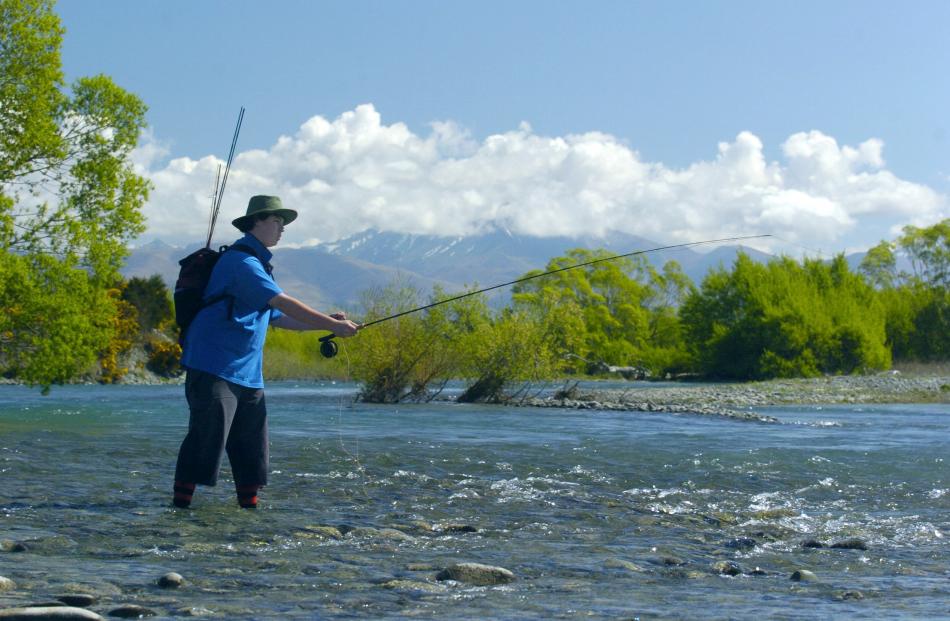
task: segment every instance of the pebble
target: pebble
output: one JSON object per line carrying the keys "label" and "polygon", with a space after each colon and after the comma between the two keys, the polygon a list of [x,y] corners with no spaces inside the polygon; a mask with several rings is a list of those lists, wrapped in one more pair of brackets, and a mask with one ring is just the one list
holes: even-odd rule
{"label": "pebble", "polygon": [[792,573],[790,577],[791,581],[802,582],[814,582],[818,581],[817,575],[812,572],[808,570],[797,570]]}
{"label": "pebble", "polygon": [[444,569],[436,575],[436,579],[440,581],[450,580],[483,586],[509,583],[515,581],[515,575],[509,569],[477,563],[458,563]]}
{"label": "pebble", "polygon": [[13,608],[0,611],[0,620],[5,621],[104,621],[102,616],[86,609],[66,606],[53,607]]}
{"label": "pebble", "polygon": [[142,606],[131,604],[126,604],[109,611],[108,616],[112,617],[127,618],[139,618],[156,616],[155,612]]}
{"label": "pebble", "polygon": [[184,578],[179,574],[175,572],[169,572],[160,577],[157,583],[161,588],[168,589],[173,589],[181,587],[184,583]]}

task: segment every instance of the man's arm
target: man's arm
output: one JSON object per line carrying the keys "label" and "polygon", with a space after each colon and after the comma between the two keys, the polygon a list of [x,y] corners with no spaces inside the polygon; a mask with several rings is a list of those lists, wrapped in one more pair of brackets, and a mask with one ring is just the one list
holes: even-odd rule
{"label": "man's arm", "polygon": [[355,335],[360,326],[340,315],[333,316],[322,313],[312,308],[299,300],[284,293],[272,297],[268,304],[285,314],[272,323],[276,327],[293,330],[325,330],[333,332],[337,336],[346,337]]}

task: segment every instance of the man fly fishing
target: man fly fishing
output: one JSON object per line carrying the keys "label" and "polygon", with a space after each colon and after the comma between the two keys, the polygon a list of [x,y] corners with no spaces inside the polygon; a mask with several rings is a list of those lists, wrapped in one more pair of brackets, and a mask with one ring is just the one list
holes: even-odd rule
{"label": "man fly fishing", "polygon": [[227,452],[233,473],[239,505],[244,508],[256,508],[259,488],[267,484],[268,464],[268,438],[262,366],[265,337],[269,325],[292,330],[325,330],[343,338],[355,335],[360,327],[340,313],[327,315],[284,293],[271,274],[271,248],[277,244],[285,227],[297,218],[297,212],[283,207],[279,198],[274,196],[252,196],[245,214],[231,222],[245,235],[217,258],[204,293],[204,303],[184,332],[181,364],[186,370],[186,396],[190,411],[188,432],[181,445],[176,465],[173,504],[181,509],[190,506],[196,485],[215,486],[223,456]]}

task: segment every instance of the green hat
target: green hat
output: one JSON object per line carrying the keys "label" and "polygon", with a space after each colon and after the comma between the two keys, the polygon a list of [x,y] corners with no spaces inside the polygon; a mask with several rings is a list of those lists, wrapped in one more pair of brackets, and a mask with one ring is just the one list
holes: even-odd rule
{"label": "green hat", "polygon": [[247,210],[245,215],[233,220],[232,224],[239,229],[258,214],[274,214],[282,217],[285,225],[293,221],[297,216],[297,212],[290,209],[283,208],[280,198],[275,196],[255,195],[249,201]]}

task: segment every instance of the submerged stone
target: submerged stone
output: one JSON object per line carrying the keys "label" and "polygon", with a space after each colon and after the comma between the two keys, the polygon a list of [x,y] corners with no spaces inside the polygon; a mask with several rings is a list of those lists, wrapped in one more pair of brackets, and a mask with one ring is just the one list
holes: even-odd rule
{"label": "submerged stone", "polygon": [[729,541],[725,544],[727,548],[742,550],[746,550],[754,548],[757,544],[756,540],[748,537],[739,537]]}
{"label": "submerged stone", "polygon": [[863,600],[865,596],[861,591],[855,590],[848,590],[835,593],[835,599],[840,601],[855,600]]}
{"label": "submerged stone", "polygon": [[831,548],[840,549],[868,550],[868,546],[866,542],[859,538],[850,538],[841,541],[835,542],[830,545]]}
{"label": "submerged stone", "polygon": [[139,618],[156,616],[155,612],[142,606],[131,604],[120,606],[108,612],[109,617],[128,618]]}
{"label": "submerged stone", "polygon": [[382,584],[386,589],[422,592],[429,592],[431,593],[444,591],[446,589],[442,585],[414,580],[393,579]]}
{"label": "submerged stone", "polygon": [[16,608],[0,610],[0,620],[7,621],[38,621],[42,620],[55,621],[104,621],[102,616],[86,609],[66,606],[44,607]]}
{"label": "submerged stone", "polygon": [[824,548],[825,546],[824,544],[814,539],[809,539],[802,542],[801,546],[806,549],[815,549]]}
{"label": "submerged stone", "polygon": [[16,589],[16,585],[14,581],[6,577],[0,576],[0,592],[12,590]]}
{"label": "submerged stone", "polygon": [[440,581],[450,580],[483,586],[509,583],[515,581],[515,575],[509,569],[477,563],[457,563],[446,568],[437,574],[436,579]]}
{"label": "submerged stone", "polygon": [[175,572],[168,572],[159,578],[157,583],[161,588],[168,589],[180,588],[185,582],[183,577],[179,574]]}
{"label": "submerged stone", "polygon": [[715,572],[722,575],[733,576],[741,575],[743,572],[739,564],[733,561],[718,561],[714,563],[712,567]]}
{"label": "submerged stone", "polygon": [[614,558],[609,558],[604,563],[604,567],[612,569],[624,569],[628,571],[640,573],[647,571],[637,564],[627,560]]}
{"label": "submerged stone", "polygon": [[803,570],[797,570],[792,573],[790,577],[791,581],[802,582],[814,582],[818,581],[817,575],[810,571],[802,569]]}
{"label": "submerged stone", "polygon": [[57,596],[56,599],[61,602],[70,606],[81,607],[87,607],[95,604],[98,600],[94,595],[77,593],[78,594],[65,594]]}

